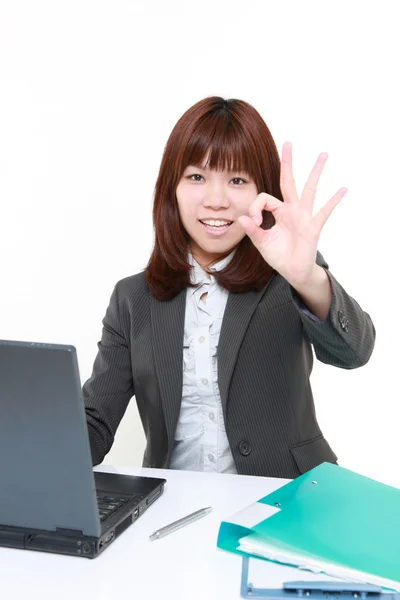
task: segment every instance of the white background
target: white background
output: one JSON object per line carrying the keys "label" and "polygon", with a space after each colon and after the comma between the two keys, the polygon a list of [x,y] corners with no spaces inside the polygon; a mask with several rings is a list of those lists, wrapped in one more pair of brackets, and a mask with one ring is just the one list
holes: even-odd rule
{"label": "white background", "polygon": [[[165,143],[179,116],[195,102],[209,95],[241,98],[253,104],[267,122],[280,150],[285,139],[293,141],[295,177],[301,188],[319,152],[327,151],[329,156],[317,198],[317,208],[343,185],[350,190],[325,227],[319,247],[337,278],[372,317],[377,330],[376,348],[368,366],[350,372],[315,363],[312,381],[320,426],[339,458],[341,465],[400,487],[399,451],[399,326],[397,284],[399,224],[398,148],[399,130],[399,41],[395,2],[224,0],[181,1],[1,0],[0,7],[0,247],[1,263],[0,338],[73,344],[77,347],[82,381],[90,375],[102,321],[115,281],[145,268],[153,243],[151,212],[154,185]],[[121,425],[107,463],[140,465],[145,440],[133,399]]]}

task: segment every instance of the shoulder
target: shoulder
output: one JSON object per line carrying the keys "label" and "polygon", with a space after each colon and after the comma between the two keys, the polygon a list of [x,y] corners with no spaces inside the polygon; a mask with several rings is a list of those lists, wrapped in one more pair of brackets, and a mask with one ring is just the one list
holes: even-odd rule
{"label": "shoulder", "polygon": [[124,278],[118,281],[115,285],[113,295],[120,306],[122,305],[129,306],[140,304],[149,300],[150,291],[145,278],[145,272],[143,271]]}
{"label": "shoulder", "polygon": [[150,291],[146,282],[144,271],[124,278],[116,282],[110,301],[110,310],[115,310],[127,332],[133,323],[147,322],[148,318],[148,314],[150,303],[149,301]]}
{"label": "shoulder", "polygon": [[124,278],[120,280],[116,283],[115,287],[120,294],[124,295],[131,292],[140,290],[145,291],[145,290],[149,291],[145,278],[145,271],[140,272],[135,274]]}

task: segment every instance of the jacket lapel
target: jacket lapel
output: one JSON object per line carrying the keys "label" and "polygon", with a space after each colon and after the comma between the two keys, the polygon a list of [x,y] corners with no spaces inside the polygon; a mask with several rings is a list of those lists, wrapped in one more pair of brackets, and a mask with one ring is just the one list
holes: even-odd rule
{"label": "jacket lapel", "polygon": [[183,289],[176,297],[169,301],[160,301],[150,294],[151,326],[154,358],[156,371],[164,414],[169,444],[172,448],[174,434],[179,414],[182,396],[183,364],[184,325],[186,301],[186,289]]}
{"label": "jacket lapel", "polygon": [[273,278],[273,275],[263,288],[258,291],[252,291],[245,293],[230,293],[228,299],[222,323],[218,347],[218,381],[223,411],[225,416],[230,383],[240,347],[253,313],[270,283]]}

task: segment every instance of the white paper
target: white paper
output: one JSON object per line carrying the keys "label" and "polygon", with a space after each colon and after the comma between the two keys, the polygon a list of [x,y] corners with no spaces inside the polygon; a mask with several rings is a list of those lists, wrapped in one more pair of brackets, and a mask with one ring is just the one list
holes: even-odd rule
{"label": "white paper", "polygon": [[322,572],[334,577],[338,577],[345,580],[377,585],[395,590],[400,592],[400,582],[391,580],[378,576],[355,570],[332,563],[325,562],[316,558],[311,559],[298,553],[279,549],[270,544],[259,539],[254,539],[253,535],[247,535],[239,540],[238,550],[276,562],[297,566],[298,568],[318,573]]}

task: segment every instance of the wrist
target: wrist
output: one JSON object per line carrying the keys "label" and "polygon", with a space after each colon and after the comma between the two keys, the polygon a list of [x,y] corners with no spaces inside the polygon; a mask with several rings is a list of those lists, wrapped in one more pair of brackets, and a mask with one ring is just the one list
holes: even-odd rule
{"label": "wrist", "polygon": [[324,321],[328,315],[332,297],[332,292],[330,282],[328,276],[323,268],[316,264],[309,278],[301,284],[291,284],[294,289],[311,312],[322,321]]}
{"label": "wrist", "polygon": [[325,287],[328,277],[324,269],[315,263],[309,276],[301,281],[297,281],[293,282],[289,281],[289,283],[299,294],[306,293]]}

